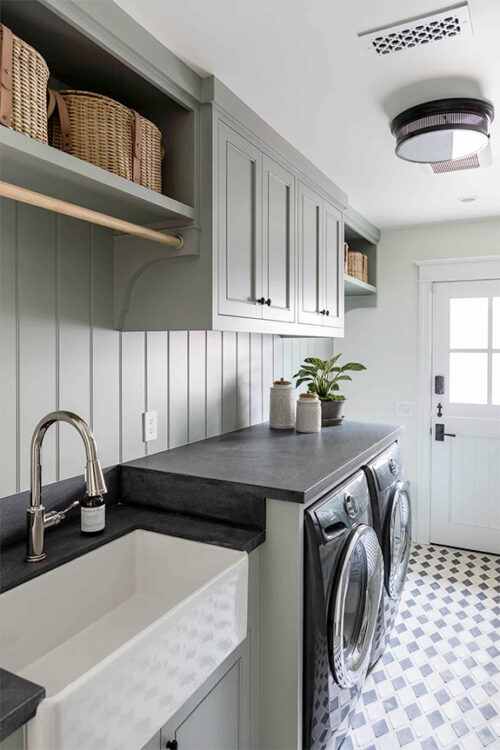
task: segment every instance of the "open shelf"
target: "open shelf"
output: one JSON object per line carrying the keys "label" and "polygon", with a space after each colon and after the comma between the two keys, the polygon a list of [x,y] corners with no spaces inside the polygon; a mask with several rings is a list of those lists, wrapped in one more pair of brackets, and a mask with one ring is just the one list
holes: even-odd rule
{"label": "open shelf", "polygon": [[184,224],[193,220],[196,214],[195,136],[195,113],[192,105],[181,102],[166,89],[156,85],[138,70],[104,44],[99,43],[67,20],[53,7],[41,0],[2,0],[2,21],[16,34],[39,51],[46,61],[50,71],[49,86],[56,89],[77,89],[91,91],[109,96],[154,122],[161,132],[165,156],[162,166],[163,194],[158,193],[68,154],[6,128],[0,128],[1,181],[137,224]]}
{"label": "open shelf", "polygon": [[64,152],[6,128],[1,128],[0,143],[1,180],[39,192],[123,219],[140,224],[176,220],[190,220],[194,218],[194,211],[192,207],[118,176]]}
{"label": "open shelf", "polygon": [[345,296],[360,296],[376,294],[376,287],[360,280],[347,274],[344,274],[344,292]]}

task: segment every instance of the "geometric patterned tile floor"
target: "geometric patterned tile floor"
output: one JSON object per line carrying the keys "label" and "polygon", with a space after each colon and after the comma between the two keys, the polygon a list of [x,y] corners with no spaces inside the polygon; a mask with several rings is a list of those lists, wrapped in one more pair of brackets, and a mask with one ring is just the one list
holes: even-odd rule
{"label": "geometric patterned tile floor", "polygon": [[354,717],[353,728],[341,749],[386,750],[465,750],[500,749],[500,557],[443,547],[413,544],[408,577],[398,615],[388,648],[367,679]]}

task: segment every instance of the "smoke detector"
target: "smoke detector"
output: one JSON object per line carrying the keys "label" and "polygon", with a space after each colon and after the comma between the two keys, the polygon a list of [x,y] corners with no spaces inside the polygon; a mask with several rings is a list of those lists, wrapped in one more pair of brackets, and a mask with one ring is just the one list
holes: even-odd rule
{"label": "smoke detector", "polygon": [[494,117],[494,109],[492,104],[483,100],[464,98],[450,98],[437,100],[415,106],[399,114],[391,123],[391,130],[396,139],[396,155],[407,161],[431,164],[465,159],[478,153],[489,144],[489,126]]}
{"label": "smoke detector", "polygon": [[459,37],[463,38],[472,35],[472,28],[468,4],[465,2],[432,14],[413,18],[409,20],[358,34],[359,38],[366,42],[368,48],[374,51],[377,55],[382,56],[432,43]]}

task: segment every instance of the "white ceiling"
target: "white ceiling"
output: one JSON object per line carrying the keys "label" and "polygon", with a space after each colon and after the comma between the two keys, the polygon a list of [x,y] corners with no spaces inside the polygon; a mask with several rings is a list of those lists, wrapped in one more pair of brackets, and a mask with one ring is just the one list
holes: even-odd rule
{"label": "white ceiling", "polygon": [[[349,194],[353,206],[380,227],[425,222],[500,215],[500,0],[469,0],[474,34],[468,38],[458,38],[382,57],[365,48],[357,33],[442,9],[450,4],[439,0],[117,0],[121,6],[170,49],[203,75],[215,75]],[[392,117],[409,106],[436,98],[457,96],[487,97],[499,110],[491,132],[493,167],[451,174],[434,175],[429,167],[406,163],[394,157],[394,142],[388,126]],[[475,203],[460,203],[459,196],[477,195]]]}

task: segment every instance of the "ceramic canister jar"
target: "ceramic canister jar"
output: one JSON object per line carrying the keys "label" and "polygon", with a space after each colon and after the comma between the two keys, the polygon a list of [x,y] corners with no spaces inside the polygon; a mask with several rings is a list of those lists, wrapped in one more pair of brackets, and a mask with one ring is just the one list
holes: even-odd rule
{"label": "ceramic canister jar", "polygon": [[276,429],[293,429],[295,425],[295,390],[292,383],[281,378],[279,381],[275,381],[273,385],[270,389],[270,427]]}
{"label": "ceramic canister jar", "polygon": [[302,433],[321,432],[321,403],[318,397],[315,393],[304,393],[299,396],[297,403],[296,430]]}

